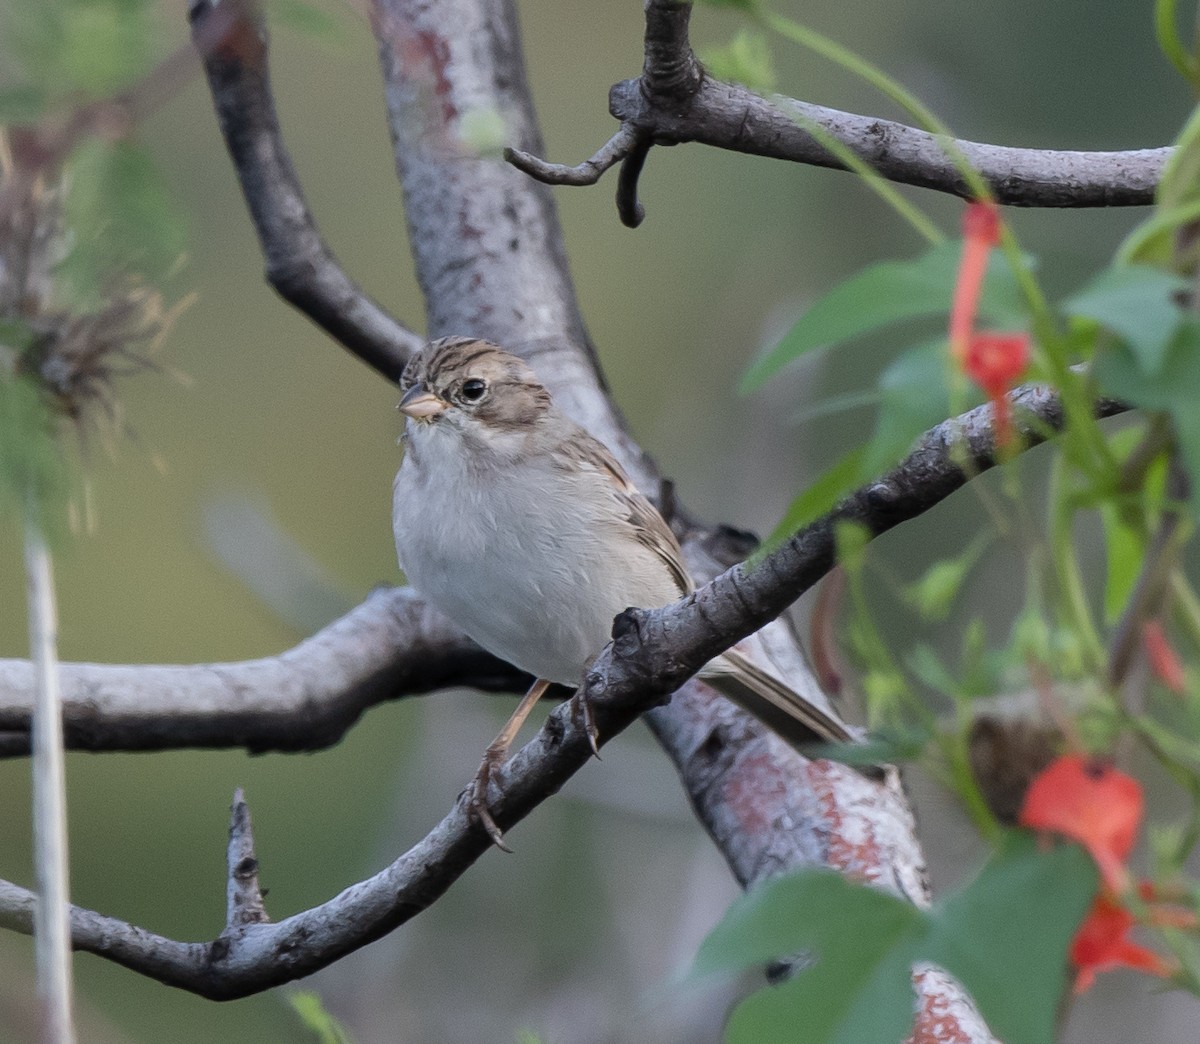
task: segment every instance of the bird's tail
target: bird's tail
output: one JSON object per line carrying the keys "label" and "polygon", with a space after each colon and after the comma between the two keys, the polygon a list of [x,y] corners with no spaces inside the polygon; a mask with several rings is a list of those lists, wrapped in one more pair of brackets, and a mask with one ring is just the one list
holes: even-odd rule
{"label": "bird's tail", "polygon": [[706,665],[699,674],[702,679],[795,746],[824,742],[852,742],[856,738],[844,723],[772,676],[735,650],[730,649]]}

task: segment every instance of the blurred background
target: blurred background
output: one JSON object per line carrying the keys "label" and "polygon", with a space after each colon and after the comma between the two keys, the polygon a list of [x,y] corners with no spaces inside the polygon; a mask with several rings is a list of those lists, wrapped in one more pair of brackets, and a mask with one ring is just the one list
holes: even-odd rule
{"label": "blurred background", "polygon": [[[57,561],[64,659],[116,662],[205,662],[271,655],[290,646],[380,584],[397,580],[389,514],[399,428],[394,390],[279,302],[261,280],[262,262],[199,76],[143,130],[191,224],[190,251],[172,294],[199,293],[165,345],[164,360],[190,380],[147,374],[120,386],[134,435],[113,457],[94,449],[87,464],[98,528],[72,542]],[[816,296],[871,261],[918,252],[917,238],[849,176],[693,147],[653,150],[640,186],[648,220],[635,232],[619,225],[612,202],[615,174],[594,188],[556,190],[581,305],[619,403],[636,434],[698,515],[768,532],[802,484],[859,434],[870,413],[803,415],[826,398],[869,385],[897,346],[872,342],[792,370],[748,401],[735,392],[744,368]],[[692,818],[668,765],[636,728],[510,835],[516,855],[488,854],[434,909],[308,983],[360,1041],[517,1041],[525,1031],[547,1042],[716,1041],[728,990],[688,995],[668,985],[737,890]],[[436,822],[468,779],[511,702],[464,692],[376,708],[335,749],[308,756],[210,752],[68,758],[73,899],[178,939],[211,939],[223,925],[227,808],[235,785],[248,789],[269,911],[276,919],[323,900],[390,861]],[[966,0],[782,0],[776,6],[868,56],[906,84],[965,138],[1013,145],[1117,150],[1167,144],[1189,111],[1189,98],[1154,47],[1150,0]],[[351,275],[417,330],[424,312],[411,271],[371,32],[351,6],[327,0],[336,29],[315,37],[282,24],[275,27],[271,69],[284,130],[318,224]],[[521,0],[526,52],[550,159],[578,163],[615,130],[605,104],[609,85],[641,69],[642,7],[637,1]],[[87,955],[76,958],[82,1040],[106,1042],[310,1040],[280,991],[221,1006],[179,993]],[[1073,289],[1109,256],[1138,213],[1015,212],[1013,222],[1053,293]],[[1152,997],[1145,981],[1111,975],[1073,1010],[1068,1040],[1194,1040],[1194,1000]],[[899,639],[907,626],[886,612],[895,590],[947,547],[965,546],[980,523],[977,495],[968,492],[877,545],[882,624]],[[780,91],[814,102],[893,118],[900,115],[863,85],[782,42],[774,48]],[[974,864],[974,840],[954,809],[920,778],[912,781],[937,888],[947,888]],[[0,876],[30,884],[28,763],[0,763]],[[34,1039],[32,948],[24,939],[0,933],[0,1042]],[[22,656],[26,645],[19,549],[7,533],[0,563],[0,656]],[[1004,552],[988,555],[960,612],[1004,610]],[[697,44],[725,44],[740,24],[730,12],[698,8],[692,23]],[[181,5],[162,5],[162,53],[186,39]],[[959,220],[957,202],[912,192],[950,230]]]}

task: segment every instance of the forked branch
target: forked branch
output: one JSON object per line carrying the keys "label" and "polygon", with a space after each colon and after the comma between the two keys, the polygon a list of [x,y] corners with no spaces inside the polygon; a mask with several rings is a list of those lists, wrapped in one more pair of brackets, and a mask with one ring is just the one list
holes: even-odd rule
{"label": "forked branch", "polygon": [[[639,142],[644,146],[694,143],[815,166],[845,169],[806,127],[814,124],[850,149],[882,176],[894,182],[932,189],[966,198],[972,195],[949,153],[956,150],[982,175],[999,203],[1024,207],[1073,208],[1149,205],[1172,149],[1168,147],[1112,152],[1016,148],[962,140],[947,142],[919,128],[781,97],[765,98],[741,86],[715,80],[701,68],[691,49],[686,32],[692,4],[665,0],[647,0],[645,59],[642,76],[612,86],[608,109],[622,124],[612,141]],[[544,183],[570,185],[593,184],[607,168],[623,161],[619,208],[622,221],[630,225],[628,198],[636,198],[636,173],[611,143],[576,168],[512,151],[509,161]]]}

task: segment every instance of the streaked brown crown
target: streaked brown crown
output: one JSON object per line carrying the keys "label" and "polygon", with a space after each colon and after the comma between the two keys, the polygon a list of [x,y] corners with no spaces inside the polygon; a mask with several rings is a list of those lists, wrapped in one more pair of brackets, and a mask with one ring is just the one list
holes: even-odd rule
{"label": "streaked brown crown", "polygon": [[[405,393],[418,382],[444,402],[497,427],[510,429],[532,424],[550,407],[550,396],[524,361],[489,342],[468,337],[447,337],[432,342],[409,361],[400,380],[400,390]],[[477,399],[470,397],[480,381],[484,383],[485,392]]]}

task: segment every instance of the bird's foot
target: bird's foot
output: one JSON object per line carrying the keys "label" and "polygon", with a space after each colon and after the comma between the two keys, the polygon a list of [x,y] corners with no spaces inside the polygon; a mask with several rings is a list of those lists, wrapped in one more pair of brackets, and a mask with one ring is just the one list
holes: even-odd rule
{"label": "bird's foot", "polygon": [[593,708],[591,702],[587,697],[582,685],[571,698],[571,707],[573,721],[584,729],[592,752],[598,760],[602,760],[599,748],[599,731],[595,721]]}
{"label": "bird's foot", "polygon": [[489,747],[474,778],[466,789],[468,818],[478,823],[485,831],[494,845],[503,851],[511,853],[512,849],[506,845],[502,833],[491,814],[488,804],[488,792],[493,773],[502,766],[509,748]]}

